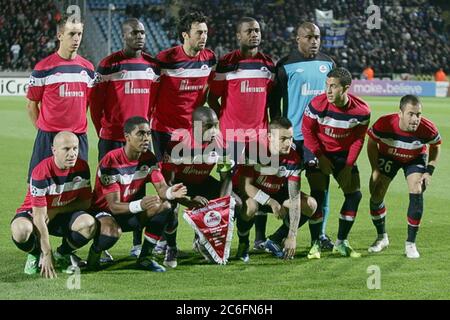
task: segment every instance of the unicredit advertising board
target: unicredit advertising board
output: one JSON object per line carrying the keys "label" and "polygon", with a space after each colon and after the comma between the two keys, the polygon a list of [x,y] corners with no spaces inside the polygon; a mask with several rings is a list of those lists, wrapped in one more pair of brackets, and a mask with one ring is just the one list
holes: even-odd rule
{"label": "unicredit advertising board", "polygon": [[0,77],[0,96],[25,96],[28,88],[29,77]]}

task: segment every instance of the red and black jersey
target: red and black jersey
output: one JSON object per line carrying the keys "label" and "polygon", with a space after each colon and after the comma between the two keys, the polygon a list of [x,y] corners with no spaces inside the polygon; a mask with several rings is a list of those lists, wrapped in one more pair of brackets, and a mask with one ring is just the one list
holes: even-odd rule
{"label": "red and black jersey", "polygon": [[159,85],[160,68],[157,60],[146,53],[137,58],[131,58],[126,56],[123,51],[118,51],[105,58],[101,61],[97,70],[98,78],[99,79],[93,89],[91,103],[90,107],[93,121],[100,138],[116,141],[125,141],[123,131],[123,124],[129,118],[135,116],[140,116],[149,120],[156,98]]}
{"label": "red and black jersey", "polygon": [[16,213],[30,210],[34,207],[47,207],[47,209],[51,209],[59,207],[63,207],[75,201],[90,200],[92,195],[91,191],[90,176],[90,171],[87,162],[79,158],[77,160],[74,167],[64,170],[57,167],[53,155],[43,160],[33,169],[28,190],[23,203]]}
{"label": "red and black jersey", "polygon": [[269,56],[259,52],[254,57],[248,58],[243,57],[240,50],[236,50],[221,58],[218,63],[210,89],[213,94],[221,98],[220,125],[222,133],[227,141],[249,141],[257,139],[256,134],[250,134],[249,138],[239,137],[227,137],[226,130],[229,129],[253,130],[257,134],[259,130],[263,130],[267,129],[268,120],[267,115],[267,107],[268,95],[273,85],[275,73],[275,65],[273,59]]}
{"label": "red and black jersey", "polygon": [[434,145],[441,144],[441,137],[435,125],[429,120],[425,118],[422,118],[416,132],[406,132],[401,130],[399,126],[400,119],[398,113],[383,116],[376,121],[368,131],[369,136],[378,143],[378,147],[380,154],[388,156],[402,163],[406,163],[419,157],[426,153],[427,149],[427,144]]}
{"label": "red and black jersey", "polygon": [[149,151],[142,154],[138,160],[129,160],[123,147],[118,149],[113,150],[106,154],[99,164],[97,172],[94,190],[93,207],[94,211],[110,211],[108,205],[106,198],[106,194],[116,192],[120,192],[120,202],[129,202],[135,200],[135,193],[139,190],[148,182],[157,183],[164,180],[155,155]]}
{"label": "red and black jersey", "polygon": [[161,69],[160,87],[155,106],[152,123],[152,129],[157,131],[170,133],[177,129],[190,129],[192,125],[192,114],[195,109],[205,103],[208,84],[212,68],[216,65],[216,58],[214,52],[208,49],[201,50],[197,56],[193,57],[187,56],[181,45],[163,51],[158,54],[157,58],[160,63]]}
{"label": "red and black jersey", "polygon": [[86,114],[88,102],[90,98],[91,89],[94,85],[95,79],[94,67],[89,61],[78,55],[73,59],[68,60],[63,58],[56,52],[37,63],[30,77],[27,98],[33,101],[40,102],[40,111],[37,121],[37,125],[41,130],[49,132],[70,131],[79,134],[87,132],[87,121]]}
{"label": "red and black jersey", "polygon": [[297,152],[291,147],[290,152],[286,155],[279,155],[275,161],[268,161],[271,157],[267,144],[258,144],[258,150],[263,147],[266,151],[267,158],[263,160],[259,151],[255,161],[249,154],[250,151],[246,150],[246,163],[248,164],[238,166],[238,168],[233,178],[233,186],[237,187],[241,176],[253,178],[253,184],[254,186],[271,195],[276,194],[289,180],[296,181],[300,181],[301,159]]}
{"label": "red and black jersey", "polygon": [[305,110],[302,127],[302,131],[304,136],[304,145],[319,158],[323,153],[348,152],[347,165],[352,166],[356,162],[363,145],[365,136],[370,120],[370,108],[364,101],[353,95],[348,94],[349,101],[345,108],[340,108],[328,102],[326,94],[322,94],[314,98]]}
{"label": "red and black jersey", "polygon": [[201,144],[196,144],[193,139],[185,139],[179,142],[175,141],[170,142],[165,154],[162,166],[163,172],[167,172],[171,171],[175,173],[175,181],[187,184],[202,184],[207,180],[215,166],[218,165],[218,171],[225,170],[225,165],[229,164],[228,168],[231,170],[232,165],[229,162],[224,144],[220,138],[218,138],[212,142]]}

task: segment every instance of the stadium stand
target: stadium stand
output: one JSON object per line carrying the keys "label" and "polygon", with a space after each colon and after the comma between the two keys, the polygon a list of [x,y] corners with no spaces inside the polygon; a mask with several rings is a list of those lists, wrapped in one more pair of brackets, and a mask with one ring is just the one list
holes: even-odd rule
{"label": "stadium stand", "polygon": [[[147,51],[153,55],[177,43],[176,19],[187,11],[195,9],[203,11],[210,18],[208,46],[220,56],[236,48],[234,25],[240,17],[246,15],[255,17],[260,21],[263,32],[263,51],[277,58],[284,56],[295,46],[296,25],[304,21],[315,21],[315,9],[326,10],[333,10],[334,19],[348,21],[344,44],[341,48],[328,48],[322,45],[322,51],[333,57],[340,65],[347,68],[356,76],[360,76],[362,71],[369,65],[374,69],[376,77],[392,77],[392,74],[412,74],[432,77],[437,70],[442,67],[446,73],[450,74],[450,4],[443,1],[407,0],[382,0],[374,2],[381,7],[381,29],[367,29],[366,24],[369,15],[365,11],[373,1],[363,0],[336,1],[318,0],[215,0],[207,1],[193,0],[189,1],[169,0],[87,0],[87,27],[85,33],[86,56],[96,63],[107,54],[108,10],[109,3],[114,4],[115,9],[112,13],[112,40],[111,51],[121,50],[122,44],[120,26],[121,22],[128,17],[138,17],[143,21],[148,32],[146,45]],[[30,70],[38,60],[52,52],[57,44],[55,26],[59,13],[53,1],[43,0],[31,1],[21,0],[19,1],[7,1],[0,11],[0,70]],[[440,5],[433,5],[434,1]]]}
{"label": "stadium stand", "polygon": [[2,1],[0,12],[0,71],[27,70],[32,70],[37,61],[48,55],[55,50],[57,44],[56,39],[56,22],[59,18],[60,14],[53,1],[43,0],[30,1],[24,0],[16,1]]}

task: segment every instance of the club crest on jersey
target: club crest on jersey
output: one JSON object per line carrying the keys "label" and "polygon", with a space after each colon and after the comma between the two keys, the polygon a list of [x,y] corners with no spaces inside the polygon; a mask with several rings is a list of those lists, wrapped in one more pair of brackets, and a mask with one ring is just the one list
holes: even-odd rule
{"label": "club crest on jersey", "polygon": [[81,176],[77,176],[73,178],[73,182],[76,183],[78,183],[82,181],[82,180]]}
{"label": "club crest on jersey", "polygon": [[347,121],[351,124],[357,124],[358,122],[359,121],[355,118],[352,118]]}
{"label": "club crest on jersey", "polygon": [[120,76],[121,78],[125,78],[127,73],[127,70],[122,70]]}
{"label": "club crest on jersey", "polygon": [[203,70],[207,70],[209,68],[208,65],[204,64],[205,65],[202,65],[200,69]]}
{"label": "club crest on jersey", "polygon": [[215,151],[211,151],[208,156],[206,162],[206,163],[210,164],[215,163],[217,163],[219,159],[219,156],[217,152]]}
{"label": "club crest on jersey", "polygon": [[328,67],[325,65],[320,65],[319,70],[320,72],[325,73],[328,71]]}
{"label": "club crest on jersey", "polygon": [[146,73],[152,76],[156,74],[155,73],[152,68],[147,68],[146,71]]}
{"label": "club crest on jersey", "polygon": [[217,211],[212,210],[205,214],[204,219],[203,219],[206,226],[211,227],[215,227],[219,225],[221,221],[221,216],[219,212]]}
{"label": "club crest on jersey", "polygon": [[81,76],[86,77],[87,77],[88,74],[87,73],[85,70],[82,70],[80,73]]}
{"label": "club crest on jersey", "polygon": [[278,177],[282,177],[286,176],[287,172],[287,168],[284,166],[280,166],[278,170],[277,175]]}
{"label": "club crest on jersey", "polygon": [[148,172],[150,168],[149,167],[148,165],[143,165],[140,167],[140,171]]}

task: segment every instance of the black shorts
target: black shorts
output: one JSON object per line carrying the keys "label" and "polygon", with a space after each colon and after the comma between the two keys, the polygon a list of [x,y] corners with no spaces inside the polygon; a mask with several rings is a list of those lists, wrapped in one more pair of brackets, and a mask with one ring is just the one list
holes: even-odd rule
{"label": "black shorts", "polygon": [[125,144],[125,142],[110,140],[108,140],[100,138],[98,144],[98,161],[100,162],[101,159],[109,152],[116,149],[123,147]]}
{"label": "black shorts", "polygon": [[[287,182],[276,194],[269,194],[271,198],[275,200],[282,206],[284,202],[285,201],[289,199],[288,186]],[[259,207],[259,211],[261,211],[265,213],[272,213],[272,209],[271,206],[267,205],[265,205]]]}
{"label": "black shorts", "polygon": [[317,165],[318,161],[317,157],[307,148],[304,145],[304,140],[294,140],[294,146],[295,150],[302,160],[302,168],[304,169],[308,167],[313,167]]}
{"label": "black shorts", "polygon": [[422,173],[422,174],[426,172],[426,155],[422,155],[418,157],[407,163],[402,163],[391,158],[380,154],[378,161],[378,167],[381,173],[391,179],[395,179],[394,178],[402,167],[406,179],[406,177],[413,173]]}
{"label": "black shorts", "polygon": [[[54,138],[58,132],[48,132],[38,129],[37,135],[34,144],[31,158],[29,166],[27,182],[31,181],[30,180],[31,174],[33,169],[43,160],[53,155],[51,149],[53,142]],[[79,139],[79,157],[84,160],[88,162],[88,141],[87,136],[84,132],[83,134],[76,134]]]}
{"label": "black shorts", "polygon": [[[216,199],[220,197],[220,191],[222,183],[213,177],[209,176],[206,181],[200,184],[184,184],[187,188],[187,195],[190,197],[200,196],[204,197],[209,200]],[[180,182],[175,182],[178,183]]]}
{"label": "black shorts", "polygon": [[[283,205],[284,201],[285,201],[289,199],[288,186],[287,182],[277,193],[273,194],[268,194],[271,198],[275,200],[281,205]],[[259,207],[258,211],[261,211],[265,213],[272,213],[272,209],[270,205],[265,205],[263,206],[259,205]],[[241,202],[245,202],[245,199],[248,199],[248,196],[244,196],[237,190],[236,189],[236,193],[239,198],[243,201]]]}
{"label": "black shorts", "polygon": [[[88,214],[87,212],[81,211],[72,212],[57,214],[53,219],[48,222],[47,226],[49,234],[54,236],[61,237],[66,237],[70,234],[72,225],[76,219],[80,216],[84,214]],[[22,217],[26,218],[33,222],[32,210],[23,211],[16,214],[12,219],[11,223],[16,219]]]}
{"label": "black shorts", "polygon": [[169,143],[171,139],[171,134],[166,132],[161,132],[152,130],[151,134],[152,136],[153,151],[158,161],[162,161],[164,154],[166,151]]}
{"label": "black shorts", "polygon": [[114,219],[120,227],[123,233],[124,232],[128,232],[133,231],[140,230],[144,229],[140,222],[139,215],[140,214],[132,214],[114,215],[108,212],[99,212],[95,214],[94,214],[96,219],[99,220],[103,218],[104,217],[110,217]]}
{"label": "black shorts", "polygon": [[[348,152],[337,152],[333,153],[324,153],[324,157],[325,155],[331,162],[334,167],[332,174],[336,179],[338,175],[342,169],[346,166],[346,162],[348,157]],[[316,167],[307,167],[306,170],[307,172],[314,173],[321,172],[318,166],[314,166]],[[358,174],[359,172],[358,168],[356,164],[354,164],[352,168],[352,174]]]}

